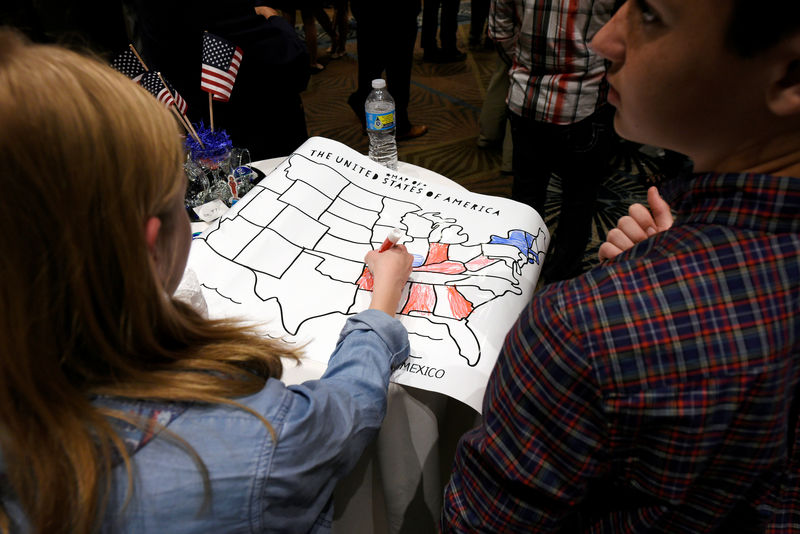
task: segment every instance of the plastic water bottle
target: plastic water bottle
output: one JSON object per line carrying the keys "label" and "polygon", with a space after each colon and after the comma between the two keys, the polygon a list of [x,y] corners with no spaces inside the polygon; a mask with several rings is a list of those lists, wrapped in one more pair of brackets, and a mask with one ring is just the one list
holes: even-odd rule
{"label": "plastic water bottle", "polygon": [[372,81],[373,89],[368,96],[365,104],[366,124],[369,137],[369,158],[391,169],[397,169],[397,148],[395,136],[396,129],[395,120],[395,104],[393,99],[386,89],[386,82],[382,79],[376,79]]}

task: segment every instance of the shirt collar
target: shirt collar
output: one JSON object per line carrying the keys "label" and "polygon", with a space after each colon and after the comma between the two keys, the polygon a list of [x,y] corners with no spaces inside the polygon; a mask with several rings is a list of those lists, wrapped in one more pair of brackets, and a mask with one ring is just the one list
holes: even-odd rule
{"label": "shirt collar", "polygon": [[774,233],[800,233],[800,178],[775,176],[751,173],[734,174],[729,173],[696,174],[664,185],[662,195],[676,211],[675,223],[708,224],[718,224]]}

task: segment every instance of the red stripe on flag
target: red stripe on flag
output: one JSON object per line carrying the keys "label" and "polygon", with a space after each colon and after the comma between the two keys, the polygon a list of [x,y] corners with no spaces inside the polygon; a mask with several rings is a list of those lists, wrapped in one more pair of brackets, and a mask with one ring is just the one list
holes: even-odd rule
{"label": "red stripe on flag", "polygon": [[205,81],[207,80],[211,81],[215,81],[217,84],[226,86],[230,90],[232,90],[234,80],[228,74],[215,70],[209,70],[204,66],[201,72],[201,80]]}

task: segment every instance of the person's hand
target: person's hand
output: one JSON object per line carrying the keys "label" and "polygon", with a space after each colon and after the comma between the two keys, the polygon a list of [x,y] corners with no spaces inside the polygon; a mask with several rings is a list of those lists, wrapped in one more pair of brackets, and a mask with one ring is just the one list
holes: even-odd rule
{"label": "person's hand", "polygon": [[255,9],[256,14],[261,15],[268,19],[272,16],[281,15],[278,11],[270,7],[266,6],[257,6],[253,9]]}
{"label": "person's hand", "polygon": [[671,227],[673,219],[669,205],[663,200],[655,186],[648,188],[648,202],[650,209],[638,203],[630,206],[628,215],[619,219],[617,226],[608,232],[606,240],[600,247],[598,255],[601,261],[610,259],[656,233],[663,231]]}
{"label": "person's hand", "polygon": [[376,250],[368,252],[365,257],[365,262],[374,279],[370,309],[378,309],[393,317],[397,309],[402,291],[411,273],[413,260],[413,256],[408,253],[405,245],[396,245],[381,253]]}

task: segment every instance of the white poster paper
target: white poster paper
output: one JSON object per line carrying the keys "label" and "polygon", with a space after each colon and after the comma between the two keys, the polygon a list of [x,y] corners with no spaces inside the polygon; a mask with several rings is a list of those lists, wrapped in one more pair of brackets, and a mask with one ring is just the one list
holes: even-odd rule
{"label": "white poster paper", "polygon": [[486,383],[508,330],[532,295],[550,238],[542,218],[528,206],[502,198],[470,193],[438,175],[427,173],[430,179],[407,176],[375,163],[336,141],[315,137],[305,143],[193,242],[189,265],[199,278],[211,317],[241,317],[260,326],[265,334],[305,345],[305,356],[326,364],[346,317],[368,308],[372,279],[363,262],[366,252],[379,247],[394,226],[406,233],[400,241],[414,256],[414,268],[396,315],[409,331],[411,356],[393,375],[393,382],[444,393],[480,411]]}

